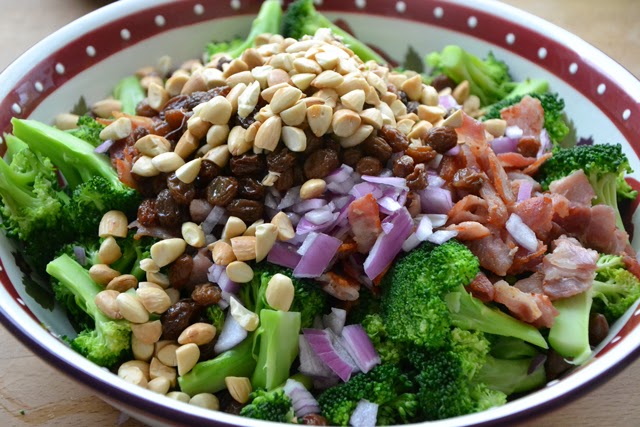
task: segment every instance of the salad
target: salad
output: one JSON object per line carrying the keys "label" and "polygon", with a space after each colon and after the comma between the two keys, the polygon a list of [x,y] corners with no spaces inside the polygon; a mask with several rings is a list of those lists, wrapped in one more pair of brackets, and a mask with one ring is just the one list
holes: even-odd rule
{"label": "salad", "polygon": [[112,97],[95,103],[84,114],[62,113],[52,126],[32,120],[13,119],[13,134],[5,136],[7,152],[0,162],[1,225],[37,275],[49,278],[53,292],[79,334],[64,338],[75,351],[131,383],[189,404],[269,421],[318,425],[391,425],[438,420],[486,410],[540,388],[585,363],[609,329],[640,297],[640,267],[618,208],[638,196],[623,178],[631,169],[620,145],[569,142],[563,100],[541,79],[512,80],[507,64],[490,54],[483,60],[455,45],[425,56],[428,74],[392,67],[385,58],[316,11],[311,0],[295,0],[284,14],[277,0],[266,0],[245,40],[211,43],[203,57],[174,66],[167,57],[118,83]]}

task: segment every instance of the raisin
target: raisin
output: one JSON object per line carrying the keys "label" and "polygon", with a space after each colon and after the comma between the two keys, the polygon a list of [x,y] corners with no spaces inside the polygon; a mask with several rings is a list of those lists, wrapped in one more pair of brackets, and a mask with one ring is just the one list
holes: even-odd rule
{"label": "raisin", "polygon": [[409,114],[411,113],[418,114],[418,108],[420,104],[419,102],[415,101],[411,101],[407,103],[407,113]]}
{"label": "raisin", "polygon": [[362,150],[359,148],[350,148],[341,151],[340,156],[342,163],[352,167],[355,167],[357,163],[363,156]]}
{"label": "raisin", "polygon": [[286,147],[281,149],[270,153],[266,156],[266,161],[269,172],[270,171],[281,173],[292,168],[296,162],[296,155],[290,151]]}
{"label": "raisin", "polygon": [[208,306],[216,304],[220,301],[221,297],[221,289],[216,285],[208,283],[196,285],[192,292],[191,297],[197,304],[204,306]]}
{"label": "raisin", "polygon": [[356,170],[359,174],[364,175],[369,175],[376,176],[380,173],[383,168],[383,166],[380,160],[374,157],[370,156],[366,156],[361,158],[358,162],[356,166]]}
{"label": "raisin", "polygon": [[415,163],[425,163],[430,161],[436,157],[437,153],[429,146],[411,146],[406,150],[405,154],[412,158]]}
{"label": "raisin", "polygon": [[326,418],[319,414],[315,413],[311,413],[311,414],[304,415],[301,419],[301,424],[305,425],[322,426],[328,426],[329,424]]}
{"label": "raisin", "polygon": [[153,117],[157,115],[159,113],[149,105],[148,99],[144,98],[141,102],[139,102],[136,106],[135,112],[137,116],[149,117]]}
{"label": "raisin", "polygon": [[255,200],[241,199],[235,199],[227,207],[227,211],[229,215],[238,217],[246,223],[252,223],[263,217],[264,209],[263,204]]}
{"label": "raisin", "polygon": [[330,174],[334,170],[340,166],[340,164],[337,151],[326,148],[321,148],[309,155],[304,164],[304,172],[307,179],[323,178]]}
{"label": "raisin", "polygon": [[487,179],[486,174],[473,167],[471,168],[464,168],[457,170],[453,178],[452,184],[454,188],[460,189],[472,194],[477,194],[479,191],[481,186]]}
{"label": "raisin", "polygon": [[170,265],[168,275],[171,286],[179,290],[188,284],[191,273],[193,269],[194,262],[192,257],[188,254],[184,254],[179,257]]}
{"label": "raisin", "polygon": [[408,186],[410,190],[416,191],[425,189],[427,186],[427,174],[425,165],[421,163],[415,166],[413,172],[406,177],[407,186]]}
{"label": "raisin", "polygon": [[420,195],[416,192],[410,191],[407,195],[407,199],[405,205],[411,216],[415,218],[422,212]]}
{"label": "raisin", "polygon": [[165,105],[161,117],[164,117],[164,113],[165,113],[170,110],[175,109],[183,109],[189,97],[186,95],[178,95],[168,100],[170,101],[168,101]]}
{"label": "raisin", "polygon": [[276,180],[274,184],[274,188],[280,192],[283,193],[294,186],[295,181],[294,170],[288,170],[282,173],[281,173],[277,180]]}
{"label": "raisin", "polygon": [[435,88],[438,93],[446,88],[451,88],[451,89],[455,88],[456,84],[454,81],[447,76],[443,74],[442,74],[433,78],[431,85]]}
{"label": "raisin", "polygon": [[190,299],[183,299],[172,305],[161,317],[162,328],[163,332],[162,337],[165,340],[176,340],[180,335],[191,323],[193,318],[196,318],[199,314],[201,307],[192,300]]}
{"label": "raisin", "polygon": [[378,158],[381,162],[386,163],[391,157],[393,151],[391,147],[382,137],[370,135],[362,144],[362,147],[366,155],[371,156]]}
{"label": "raisin", "polygon": [[322,137],[318,137],[310,131],[305,132],[307,140],[307,145],[304,154],[308,156],[315,151],[323,147],[324,146],[324,142]]}
{"label": "raisin", "polygon": [[185,216],[185,207],[177,203],[173,198],[169,190],[165,189],[158,194],[156,201],[157,216],[161,226],[172,228],[179,227],[182,223]]}
{"label": "raisin", "polygon": [[172,129],[176,129],[180,128],[185,125],[191,114],[187,113],[180,109],[172,109],[164,111],[164,117],[166,122],[170,125]]}
{"label": "raisin", "polygon": [[398,90],[397,93],[398,98],[403,104],[407,105],[409,101],[408,102],[408,98],[406,92],[402,91],[403,90]]}
{"label": "raisin", "polygon": [[424,139],[425,144],[430,146],[438,153],[443,154],[445,153],[457,145],[458,141],[458,137],[454,128],[446,126],[437,126],[430,129],[425,136]]}
{"label": "raisin", "polygon": [[411,173],[414,169],[415,165],[414,161],[412,157],[408,155],[403,155],[395,160],[393,163],[393,174],[398,177],[405,177]]}
{"label": "raisin", "polygon": [[213,162],[209,160],[203,159],[201,163],[200,170],[194,184],[198,188],[204,188],[216,177],[220,174],[220,168]]}
{"label": "raisin", "polygon": [[166,188],[166,174],[161,174],[151,177],[142,177],[138,175],[132,174],[136,182],[137,188],[140,192],[145,198],[155,198],[159,192]]}
{"label": "raisin", "polygon": [[605,339],[609,332],[609,325],[607,320],[605,316],[599,313],[594,313],[590,315],[589,322],[589,341],[592,346],[596,346],[599,344]]}
{"label": "raisin", "polygon": [[398,91],[397,87],[393,84],[392,83],[388,83],[387,86],[387,91],[392,93],[396,95],[396,96],[398,95]]}
{"label": "raisin", "polygon": [[405,150],[408,148],[409,144],[408,138],[399,130],[395,128],[388,125],[384,125],[379,132],[380,136],[389,144],[393,152],[400,152]]}
{"label": "raisin", "polygon": [[137,215],[137,219],[141,226],[150,227],[156,226],[158,222],[156,208],[154,199],[144,199],[138,208]]}
{"label": "raisin", "polygon": [[265,189],[263,185],[255,179],[251,178],[241,178],[238,181],[239,187],[238,193],[239,197],[259,201],[264,200],[265,194]]}
{"label": "raisin", "polygon": [[196,195],[196,191],[193,183],[188,184],[181,181],[174,172],[167,179],[167,188],[170,192],[173,199],[178,203],[182,205],[189,205]]}
{"label": "raisin", "polygon": [[303,184],[306,181],[304,176],[304,172],[302,166],[298,165],[296,165],[293,169],[293,182],[292,186],[299,186]]}
{"label": "raisin", "polygon": [[250,153],[232,157],[229,163],[231,171],[235,176],[254,176],[263,174],[266,168],[266,164],[263,155],[261,155]]}
{"label": "raisin", "polygon": [[208,101],[212,99],[217,96],[226,96],[230,90],[230,86],[220,86],[222,87],[217,87],[205,92],[197,91],[190,94],[184,104],[183,108],[190,112],[193,108],[200,104]]}
{"label": "raisin", "polygon": [[[237,114],[232,118],[232,124],[235,126],[240,126],[245,129],[248,129],[250,125],[252,125],[255,121],[255,114],[259,112],[259,108],[256,106],[253,111],[244,118]],[[230,126],[231,128],[234,126]]]}
{"label": "raisin", "polygon": [[168,138],[168,136],[173,130],[167,122],[162,120],[154,120],[153,127],[153,134],[167,138]]}
{"label": "raisin", "polygon": [[211,183],[207,186],[206,191],[207,199],[212,206],[227,206],[236,197],[238,190],[238,182],[235,178],[229,177],[222,177],[218,176],[211,181]]}

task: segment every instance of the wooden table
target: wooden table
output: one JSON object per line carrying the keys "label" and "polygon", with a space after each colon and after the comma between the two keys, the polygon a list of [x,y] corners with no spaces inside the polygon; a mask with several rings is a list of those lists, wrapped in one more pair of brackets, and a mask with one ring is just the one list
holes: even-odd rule
{"label": "wooden table", "polygon": [[[0,328],[0,426],[25,426],[48,425],[71,426],[107,426],[118,425],[124,427],[142,426],[136,421],[130,419],[92,395],[90,391],[78,385],[43,362],[24,347],[4,329]],[[508,0],[505,2],[529,11],[571,31],[602,50],[629,69],[635,76],[640,76],[640,5],[636,0],[561,0]],[[526,427],[579,425],[584,426],[625,426],[640,425],[640,409],[637,405],[640,400],[640,360],[602,387],[559,410],[522,425]],[[65,24],[107,2],[94,0],[0,0],[3,18],[0,33],[2,44],[0,51],[0,70],[31,45]]]}

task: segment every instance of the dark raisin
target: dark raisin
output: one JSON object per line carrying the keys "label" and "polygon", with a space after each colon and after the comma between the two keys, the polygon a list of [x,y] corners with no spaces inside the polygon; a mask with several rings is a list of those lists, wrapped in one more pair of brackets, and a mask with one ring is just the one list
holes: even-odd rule
{"label": "dark raisin", "polygon": [[216,285],[208,283],[196,285],[192,292],[191,297],[194,301],[200,305],[204,306],[208,306],[216,304],[220,301],[221,297],[221,289]]}
{"label": "dark raisin", "polygon": [[220,410],[226,413],[234,415],[239,415],[244,405],[238,402],[231,396],[227,389],[218,393]]}
{"label": "dark raisin", "polygon": [[380,160],[374,157],[370,156],[365,156],[360,159],[357,163],[356,168],[357,173],[364,175],[369,175],[376,176],[380,173],[383,168],[383,166]]}
{"label": "dark raisin", "polygon": [[411,101],[407,103],[407,113],[409,114],[411,113],[418,114],[418,108],[420,104],[419,102],[415,101]]}
{"label": "dark raisin", "polygon": [[406,105],[409,103],[408,98],[406,92],[402,91],[403,90],[398,90],[397,93],[398,99],[400,99],[400,101]]}
{"label": "dark raisin", "polygon": [[456,83],[451,79],[447,76],[443,74],[442,74],[433,78],[431,85],[435,88],[438,93],[446,88],[450,88],[452,89],[456,87]]}
{"label": "dark raisin", "polygon": [[210,184],[207,186],[206,191],[207,199],[212,206],[227,206],[236,197],[238,190],[238,182],[235,178],[218,176],[212,180]]}
{"label": "dark raisin", "polygon": [[412,157],[407,155],[403,155],[395,160],[393,163],[393,174],[398,177],[405,177],[411,173],[414,169],[415,163]]}
{"label": "dark raisin", "polygon": [[212,99],[217,96],[226,96],[230,90],[230,86],[220,86],[222,87],[217,87],[205,92],[195,92],[189,95],[187,100],[186,100],[183,108],[189,111],[193,110],[194,107],[200,104],[208,101]]}
{"label": "dark raisin", "polygon": [[416,192],[410,191],[407,195],[407,199],[405,205],[412,217],[416,217],[422,212],[420,195]]}
{"label": "dark raisin", "polygon": [[274,184],[274,188],[280,192],[283,193],[289,189],[294,186],[295,180],[295,173],[293,169],[289,169],[282,173],[280,175]]}
{"label": "dark raisin", "polygon": [[162,328],[163,332],[162,337],[165,340],[176,340],[180,335],[191,323],[193,318],[196,318],[202,308],[191,299],[183,299],[172,305],[161,317]]}
{"label": "dark raisin", "polygon": [[246,129],[256,121],[254,117],[255,117],[255,114],[259,112],[259,109],[257,105],[251,113],[250,113],[245,117],[244,118],[237,114],[233,117],[232,118],[232,122],[234,126],[240,126]]}
{"label": "dark raisin", "polygon": [[157,119],[159,120],[154,120],[153,127],[153,133],[156,135],[168,138],[168,136],[173,130],[169,124],[166,121]]}
{"label": "dark raisin", "polygon": [[363,156],[362,149],[355,147],[340,151],[340,156],[342,163],[352,167],[355,167],[357,163]]}
{"label": "dark raisin", "polygon": [[283,148],[270,153],[266,157],[267,166],[269,171],[281,173],[291,168],[295,165],[296,161],[296,155],[290,151],[286,148]]}
{"label": "dark raisin", "polygon": [[178,204],[173,198],[169,190],[165,189],[159,193],[156,199],[157,216],[161,226],[173,228],[181,225],[185,216],[185,206]]}
{"label": "dark raisin", "polygon": [[139,139],[149,134],[149,130],[147,128],[140,126],[141,127],[137,127],[132,131],[131,136],[134,144]]}
{"label": "dark raisin", "polygon": [[430,146],[438,153],[443,154],[445,153],[457,145],[458,141],[458,137],[454,128],[446,126],[437,126],[430,129],[425,136],[424,139],[425,144]]}
{"label": "dark raisin", "polygon": [[186,113],[180,109],[172,109],[164,111],[164,115],[165,121],[173,128],[171,129],[176,129],[180,128],[185,125],[187,121],[192,114],[190,113]]}
{"label": "dark raisin", "polygon": [[329,424],[326,418],[319,414],[315,413],[311,413],[311,414],[304,415],[301,419],[301,424],[305,425],[322,426],[328,426]]}
{"label": "dark raisin", "polygon": [[252,223],[263,217],[264,209],[263,204],[257,201],[245,199],[235,199],[227,207],[227,211],[229,215],[235,216],[241,219],[246,223]]}
{"label": "dark raisin", "polygon": [[522,137],[519,141],[517,145],[517,151],[525,157],[536,157],[541,145],[539,139],[530,136],[528,137]]}
{"label": "dark raisin", "polygon": [[361,145],[363,150],[366,155],[371,156],[378,158],[381,162],[385,163],[391,158],[392,152],[391,146],[380,136],[376,136],[370,135]]}
{"label": "dark raisin", "polygon": [[263,155],[261,155],[250,153],[232,157],[229,163],[231,171],[234,175],[239,177],[244,176],[254,176],[264,174],[266,167],[266,163]]}
{"label": "dark raisin", "polygon": [[170,265],[168,275],[171,286],[179,290],[188,284],[191,273],[193,269],[194,262],[192,257],[188,254],[184,254],[179,257]]}
{"label": "dark raisin", "polygon": [[609,325],[607,320],[605,316],[599,313],[594,313],[590,315],[589,324],[589,342],[592,346],[596,346],[602,342],[607,336],[609,332]]}
{"label": "dark raisin", "polygon": [[157,115],[159,113],[149,105],[148,101],[149,100],[145,98],[140,102],[136,105],[136,107],[135,111],[137,116],[149,117],[153,117]]}
{"label": "dark raisin", "polygon": [[304,172],[302,166],[298,165],[296,165],[293,169],[293,182],[292,186],[298,186],[302,185],[305,181]]}
{"label": "dark raisin", "polygon": [[219,59],[216,65],[216,68],[221,71],[223,71],[223,65],[227,63],[229,63],[233,60],[230,58],[225,56]]}
{"label": "dark raisin", "polygon": [[547,359],[545,363],[545,369],[547,381],[550,381],[555,379],[574,366],[569,362],[561,355],[551,348],[547,353]]}
{"label": "dark raisin", "polygon": [[238,179],[239,185],[238,197],[245,198],[259,201],[264,200],[265,194],[265,189],[263,185],[255,179],[251,178],[242,178]]}
{"label": "dark raisin", "polygon": [[437,153],[429,146],[410,146],[405,152],[405,154],[412,158],[415,163],[425,163],[430,161],[436,157]]}
{"label": "dark raisin", "polygon": [[392,83],[388,83],[387,86],[387,91],[396,95],[398,95],[398,91],[397,87],[393,84]]}
{"label": "dark raisin", "polygon": [[195,188],[193,183],[186,184],[178,178],[174,172],[168,176],[167,181],[167,189],[170,191],[171,195],[176,202],[182,205],[188,205],[195,198],[196,192]]}
{"label": "dark raisin", "polygon": [[157,226],[158,222],[157,217],[157,213],[154,199],[144,199],[138,208],[137,215],[137,219],[141,226],[150,227]]}
{"label": "dark raisin", "polygon": [[453,187],[467,192],[473,194],[477,194],[479,191],[483,183],[488,179],[484,172],[478,170],[474,167],[471,168],[463,168],[456,171],[452,183]]}
{"label": "dark raisin", "polygon": [[340,164],[337,151],[327,148],[321,148],[309,155],[304,164],[304,172],[307,179],[319,178],[323,178],[340,166]]}
{"label": "dark raisin", "polygon": [[201,165],[199,173],[193,184],[198,188],[203,188],[207,186],[212,180],[220,174],[220,168],[213,162],[209,160],[203,159]]}
{"label": "dark raisin", "polygon": [[161,174],[151,177],[142,177],[138,175],[132,174],[133,177],[137,184],[137,188],[140,192],[145,198],[155,198],[159,192],[166,188],[166,174]]}
{"label": "dark raisin", "polygon": [[390,146],[393,152],[400,152],[405,150],[408,148],[409,144],[408,138],[399,130],[395,128],[388,125],[385,125],[380,129],[379,134]]}
{"label": "dark raisin", "polygon": [[406,177],[407,186],[408,186],[410,190],[416,191],[425,189],[427,186],[427,174],[425,165],[421,163],[415,166],[414,171]]}
{"label": "dark raisin", "polygon": [[324,146],[324,142],[322,137],[318,137],[311,132],[308,129],[305,133],[307,138],[307,145],[304,154],[308,156],[315,151],[323,147]]}
{"label": "dark raisin", "polygon": [[164,111],[165,112],[169,110],[176,109],[183,109],[189,97],[186,95],[178,95],[168,100],[170,101],[168,101],[164,107],[162,116],[163,118]]}

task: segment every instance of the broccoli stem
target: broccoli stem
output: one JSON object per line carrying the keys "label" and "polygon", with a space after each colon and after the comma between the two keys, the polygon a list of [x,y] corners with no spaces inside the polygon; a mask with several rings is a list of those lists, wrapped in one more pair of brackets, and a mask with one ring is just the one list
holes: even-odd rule
{"label": "broccoli stem", "polygon": [[524,81],[517,84],[513,89],[505,98],[506,99],[512,98],[512,97],[529,95],[533,93],[538,94],[545,94],[548,90],[548,81],[541,79],[528,79]]}
{"label": "broccoli stem", "polygon": [[258,36],[265,33],[272,34],[279,34],[282,15],[282,9],[278,0],[266,0],[262,5],[258,14],[252,24],[250,32],[245,41],[240,45],[230,50],[227,54],[233,58],[240,57],[245,50],[254,46],[255,41]]}
{"label": "broccoli stem", "polygon": [[251,379],[253,388],[264,388],[271,390],[284,382],[289,376],[291,366],[298,354],[298,346],[301,321],[300,312],[287,312],[264,309],[260,311],[260,326],[254,337],[254,353],[258,350],[256,367]]}
{"label": "broccoli stem", "polygon": [[129,115],[135,115],[137,106],[146,96],[145,92],[136,76],[130,76],[121,80],[114,88],[114,97],[120,101],[122,106],[122,112]]}
{"label": "broccoli stem", "polygon": [[499,310],[490,308],[477,299],[472,296],[461,286],[457,291],[451,292],[445,296],[445,300],[451,314],[452,325],[467,330],[476,330],[496,335],[507,336],[518,338],[542,348],[546,349],[548,346],[544,338],[537,329],[506,314]]}
{"label": "broccoli stem", "polygon": [[117,187],[123,186],[106,156],[97,155],[94,151],[94,147],[89,143],[70,134],[34,120],[24,120],[13,118],[12,123],[15,135],[25,141],[33,151],[49,158],[60,170],[72,190],[94,176],[101,176]]}
{"label": "broccoli stem", "polygon": [[591,353],[591,348],[589,342],[589,316],[593,300],[592,291],[590,290],[568,298],[559,299],[553,303],[554,307],[558,310],[559,314],[555,319],[554,323],[550,330],[548,339],[552,348],[564,357],[573,359],[571,363],[578,365],[584,363]]}
{"label": "broccoli stem", "polygon": [[4,134],[4,138],[6,143],[7,149],[4,158],[7,163],[10,164],[12,160],[14,155],[26,148],[29,146],[23,141],[15,136],[11,134]]}
{"label": "broccoli stem", "polygon": [[487,356],[487,360],[479,372],[474,378],[474,382],[485,384],[489,389],[500,391],[508,395],[515,393],[525,392],[543,386],[546,382],[546,375],[544,364],[541,363],[533,372],[528,373],[531,366],[532,358],[517,359],[513,360],[499,359],[491,356]]}
{"label": "broccoli stem", "polygon": [[75,295],[75,300],[80,308],[94,319],[102,314],[95,304],[95,296],[103,289],[92,280],[87,270],[66,254],[63,254],[49,263],[46,268],[46,272],[57,280]]}
{"label": "broccoli stem", "polygon": [[190,372],[178,378],[180,389],[191,396],[201,393],[215,393],[225,389],[225,377],[230,376],[249,377],[255,369],[256,361],[253,356],[252,350],[253,344],[253,335],[249,335],[244,341],[234,348],[227,351],[210,360],[198,363]]}

